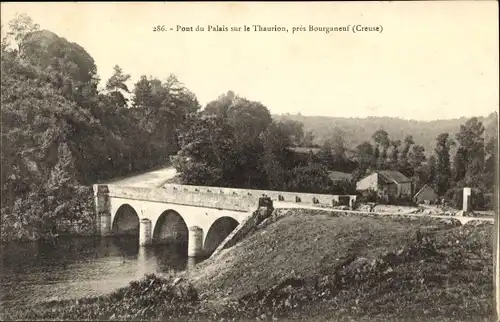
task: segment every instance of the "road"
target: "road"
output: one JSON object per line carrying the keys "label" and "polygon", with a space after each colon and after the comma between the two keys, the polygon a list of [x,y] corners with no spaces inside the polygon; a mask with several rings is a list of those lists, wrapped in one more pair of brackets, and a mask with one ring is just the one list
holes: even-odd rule
{"label": "road", "polygon": [[157,188],[162,186],[167,181],[172,178],[176,175],[176,170],[171,166],[163,168],[157,170],[135,175],[129,177],[116,179],[102,183],[105,184],[110,184],[131,187],[136,187]]}
{"label": "road", "polygon": [[[434,215],[418,213],[384,213],[370,212],[369,214],[390,216],[393,215],[402,215],[409,216],[426,217],[430,217],[444,219],[452,219],[459,220],[463,224],[464,224],[470,221],[481,221],[494,222],[494,218],[490,217],[476,217],[456,216],[438,215]],[[352,210],[342,210],[338,209],[326,208],[288,202],[277,202],[273,202],[273,207],[276,208],[287,209],[291,208],[310,209],[321,210],[326,211],[347,213],[358,214],[367,214],[367,212],[364,212]]]}

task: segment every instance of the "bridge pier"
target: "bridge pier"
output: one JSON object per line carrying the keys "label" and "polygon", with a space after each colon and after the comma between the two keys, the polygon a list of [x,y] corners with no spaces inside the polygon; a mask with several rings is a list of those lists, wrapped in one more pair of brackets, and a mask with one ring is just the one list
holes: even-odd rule
{"label": "bridge pier", "polygon": [[100,232],[101,236],[107,236],[111,234],[111,215],[107,212],[102,212],[99,214],[100,220],[99,219],[100,225]]}
{"label": "bridge pier", "polygon": [[198,257],[202,255],[203,253],[203,231],[200,227],[196,226],[191,226],[193,227],[189,227],[188,246],[188,257]]}
{"label": "bridge pier", "polygon": [[111,232],[111,216],[110,209],[109,190],[107,185],[99,185],[97,184],[93,186],[94,194],[95,210],[98,217],[98,230],[101,236],[108,236]]}
{"label": "bridge pier", "polygon": [[144,218],[140,220],[139,233],[139,246],[145,246],[151,244],[152,240],[152,236],[151,229],[152,225],[151,220],[147,219],[148,218]]}

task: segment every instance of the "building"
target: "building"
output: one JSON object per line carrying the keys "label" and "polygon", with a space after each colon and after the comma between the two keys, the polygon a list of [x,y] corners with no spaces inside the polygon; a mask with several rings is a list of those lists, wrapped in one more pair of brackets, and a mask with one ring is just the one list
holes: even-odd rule
{"label": "building", "polygon": [[398,171],[388,170],[378,170],[380,171],[375,171],[359,180],[356,185],[356,190],[364,195],[372,191],[376,192],[378,197],[388,201],[396,199],[411,199],[412,195],[412,181],[404,175]]}
{"label": "building", "polygon": [[426,184],[416,193],[414,197],[414,201],[420,204],[420,203],[431,204],[436,203],[438,200],[438,196],[436,192],[430,185]]}
{"label": "building", "polygon": [[338,171],[328,171],[328,175],[330,179],[334,182],[340,182],[342,181],[347,182],[351,182],[352,179],[352,175],[349,173],[342,172]]}

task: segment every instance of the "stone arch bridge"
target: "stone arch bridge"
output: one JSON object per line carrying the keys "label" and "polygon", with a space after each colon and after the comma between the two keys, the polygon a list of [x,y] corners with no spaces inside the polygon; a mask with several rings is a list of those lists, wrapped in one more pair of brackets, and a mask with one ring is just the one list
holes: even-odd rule
{"label": "stone arch bridge", "polygon": [[208,255],[215,251],[224,240],[232,233],[242,228],[247,221],[261,208],[272,208],[272,200],[289,201],[296,203],[317,204],[324,203],[333,204],[344,203],[352,206],[356,196],[341,196],[291,193],[285,192],[177,185],[166,185],[160,188],[132,187],[126,187],[118,185],[100,185],[94,185],[95,206],[98,217],[99,229],[102,236],[112,235],[131,234],[139,236],[139,244],[143,246],[155,243],[188,244],[188,255],[193,257]]}

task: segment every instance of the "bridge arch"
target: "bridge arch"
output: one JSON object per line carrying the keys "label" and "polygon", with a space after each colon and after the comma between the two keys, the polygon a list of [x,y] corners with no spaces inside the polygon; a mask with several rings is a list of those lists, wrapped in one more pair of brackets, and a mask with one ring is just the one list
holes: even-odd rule
{"label": "bridge arch", "polygon": [[219,218],[213,222],[206,234],[204,245],[204,251],[206,255],[211,255],[220,244],[239,224],[237,220],[233,218],[228,216],[224,216]]}
{"label": "bridge arch", "polygon": [[113,235],[128,235],[139,236],[139,217],[136,211],[131,205],[127,204],[122,204],[117,210],[113,220],[112,227],[112,231]]}
{"label": "bridge arch", "polygon": [[154,225],[152,238],[154,244],[174,244],[182,247],[187,249],[188,239],[189,235],[188,231],[188,227],[184,219],[177,211],[170,209],[166,210],[159,216]]}

